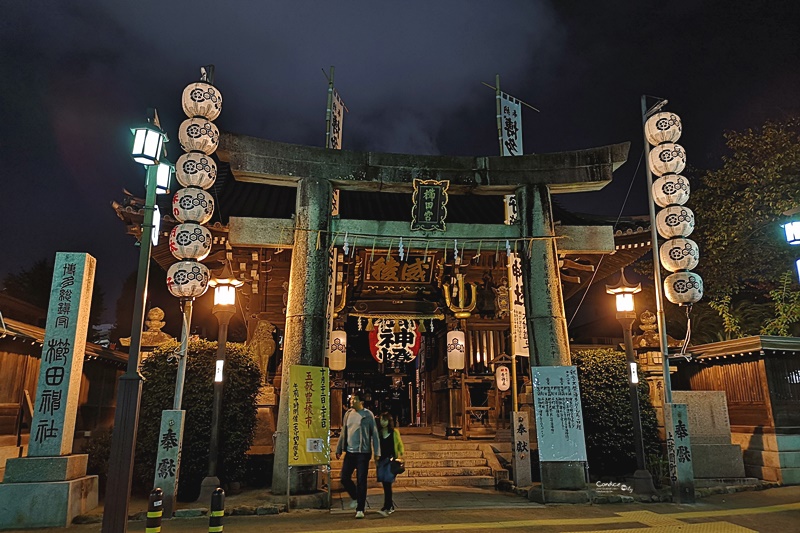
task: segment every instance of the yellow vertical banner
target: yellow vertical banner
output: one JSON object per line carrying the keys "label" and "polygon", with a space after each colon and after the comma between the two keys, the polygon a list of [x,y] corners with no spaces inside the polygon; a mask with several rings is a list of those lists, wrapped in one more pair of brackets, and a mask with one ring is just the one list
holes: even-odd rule
{"label": "yellow vertical banner", "polygon": [[290,367],[289,416],[289,450],[288,465],[293,466],[330,464],[330,440],[329,436],[330,416],[329,367],[295,365]]}

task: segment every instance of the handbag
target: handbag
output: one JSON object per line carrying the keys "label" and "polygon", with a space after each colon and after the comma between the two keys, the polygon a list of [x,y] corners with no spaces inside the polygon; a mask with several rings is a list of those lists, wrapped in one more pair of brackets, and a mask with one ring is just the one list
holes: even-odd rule
{"label": "handbag", "polygon": [[405,472],[405,469],[403,461],[396,459],[392,459],[389,464],[389,468],[392,475],[396,476]]}

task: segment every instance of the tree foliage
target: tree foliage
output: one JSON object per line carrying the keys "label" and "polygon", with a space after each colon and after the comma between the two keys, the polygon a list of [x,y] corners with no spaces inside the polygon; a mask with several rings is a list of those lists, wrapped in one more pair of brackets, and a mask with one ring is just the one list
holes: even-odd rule
{"label": "tree foliage", "polygon": [[[227,346],[220,432],[218,476],[224,483],[243,480],[246,467],[246,452],[253,442],[256,420],[256,398],[261,381],[260,371],[249,348],[242,344],[228,343]],[[182,407],[186,410],[179,482],[179,498],[191,501],[198,495],[201,481],[207,473],[212,413],[213,388],[217,343],[199,340],[189,343]],[[178,343],[169,343],[160,347],[142,362],[141,370],[145,380],[143,388],[137,441],[135,470],[139,488],[145,493],[150,491],[153,483],[162,409],[172,409],[178,363],[172,356],[178,348]]]}
{"label": "tree foliage", "polygon": [[[17,272],[7,274],[3,280],[4,288],[9,295],[45,310],[49,308],[50,298],[50,292],[54,271],[54,261],[47,259],[39,259],[28,268],[24,268]],[[95,280],[92,297],[89,322],[90,326],[99,325],[105,308],[104,301],[106,296]]]}
{"label": "tree foliage", "polygon": [[[632,473],[636,468],[636,460],[633,433],[633,423],[627,374],[628,370],[625,354],[611,349],[576,350],[572,355],[573,364],[577,365],[581,395],[589,467],[593,478],[608,476],[620,476]],[[649,389],[646,381],[641,381],[638,390],[645,455],[660,455],[656,415],[649,396]]]}
{"label": "tree foliage", "polygon": [[764,298],[767,291],[776,287],[782,274],[793,262],[794,254],[783,238],[780,224],[786,217],[782,214],[797,207],[800,200],[800,119],[792,118],[787,120],[765,123],[761,128],[725,133],[726,143],[732,154],[723,158],[723,166],[701,176],[692,194],[691,205],[696,214],[697,226],[693,237],[701,246],[701,259],[697,271],[704,277],[706,297],[718,300],[728,295],[751,291]]}

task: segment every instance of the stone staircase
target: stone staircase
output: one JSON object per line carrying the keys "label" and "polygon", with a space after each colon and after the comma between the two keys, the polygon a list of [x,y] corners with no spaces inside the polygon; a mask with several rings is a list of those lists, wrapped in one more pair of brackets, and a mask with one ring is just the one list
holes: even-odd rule
{"label": "stone staircase", "polygon": [[[455,486],[494,487],[500,479],[507,479],[508,473],[499,463],[490,444],[472,441],[448,440],[433,437],[423,440],[405,442],[405,472],[396,478],[395,486],[405,487],[414,486]],[[339,486],[338,480],[343,462],[332,457],[331,465],[334,487]],[[370,462],[369,479],[372,484],[376,478],[374,462]],[[335,442],[332,442],[332,449],[335,450]]]}

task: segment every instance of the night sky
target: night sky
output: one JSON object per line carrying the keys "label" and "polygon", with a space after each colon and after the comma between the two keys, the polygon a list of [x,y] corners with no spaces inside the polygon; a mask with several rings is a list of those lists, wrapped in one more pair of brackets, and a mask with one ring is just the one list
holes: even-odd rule
{"label": "night sky", "polygon": [[[614,183],[601,193],[557,197],[570,210],[616,216],[642,150],[640,95],[647,94],[669,98],[667,109],[682,116],[688,161],[697,168],[717,167],[724,152],[723,131],[751,127],[800,112],[800,9],[795,1],[499,1],[450,0],[390,2],[158,1],[114,2],[78,1],[4,2],[0,33],[0,162],[3,177],[0,210],[3,237],[0,277],[61,251],[87,251],[98,259],[98,282],[105,292],[109,320],[123,280],[135,269],[138,251],[109,204],[123,199],[123,188],[143,197],[144,170],[129,159],[130,126],[144,119],[146,107],[157,107],[164,127],[172,139],[167,152],[173,162],[181,153],[175,130],[184,118],[180,105],[182,88],[199,77],[199,65],[216,64],[215,83],[225,98],[219,129],[278,141],[323,145],[327,83],[322,71],[336,66],[336,85],[350,112],[344,117],[344,148],[349,150],[452,155],[497,155],[494,92],[482,85],[500,74],[502,89],[542,110],[523,112],[525,153],[563,151],[632,141],[629,162],[616,173]],[[647,214],[644,172],[640,168],[624,213]]]}

